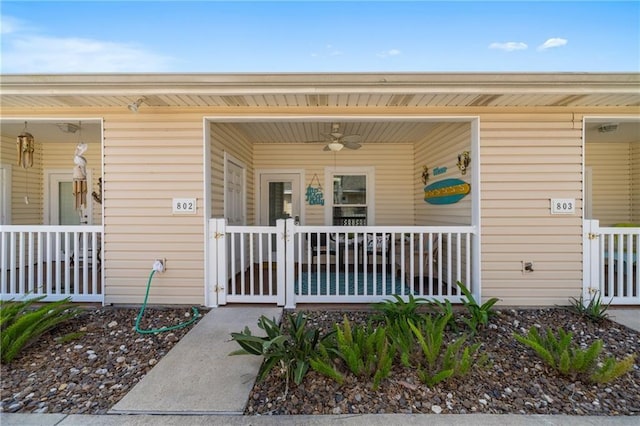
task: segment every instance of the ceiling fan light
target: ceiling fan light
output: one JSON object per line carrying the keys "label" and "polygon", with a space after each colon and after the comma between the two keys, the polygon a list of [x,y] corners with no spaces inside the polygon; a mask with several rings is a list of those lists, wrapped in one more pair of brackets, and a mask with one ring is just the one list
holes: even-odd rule
{"label": "ceiling fan light", "polygon": [[327,145],[329,149],[330,150],[336,152],[341,150],[344,146],[343,144],[337,141],[333,141]]}

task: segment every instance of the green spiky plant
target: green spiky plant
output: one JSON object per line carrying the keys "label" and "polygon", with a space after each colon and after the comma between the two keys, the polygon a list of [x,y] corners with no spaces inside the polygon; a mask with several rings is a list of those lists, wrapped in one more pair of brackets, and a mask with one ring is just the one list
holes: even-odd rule
{"label": "green spiky plant", "polygon": [[444,331],[450,319],[450,314],[446,315],[434,318],[428,315],[419,323],[415,324],[409,320],[409,325],[417,340],[423,355],[417,368],[418,376],[422,382],[429,386],[433,386],[452,377],[466,375],[474,364],[485,364],[486,355],[475,356],[480,344],[465,345],[465,338],[461,337],[450,343],[444,342]]}
{"label": "green spiky plant", "polygon": [[46,296],[39,296],[22,301],[0,301],[0,329],[1,333],[0,342],[1,359],[3,363],[8,364],[27,346],[48,331],[73,318],[79,313],[80,309],[73,306],[69,298],[36,306],[38,302],[42,301]]}
{"label": "green spiky plant", "polygon": [[283,372],[287,386],[292,382],[298,385],[301,383],[309,368],[311,359],[317,356],[319,350],[318,346],[321,341],[331,347],[329,340],[333,332],[321,335],[320,330],[316,328],[310,328],[306,326],[307,317],[303,312],[294,314],[286,314],[284,319],[288,322],[286,330],[282,330],[275,319],[271,319],[261,316],[258,321],[258,327],[266,332],[266,336],[254,336],[247,326],[242,332],[231,333],[232,340],[236,341],[241,346],[239,350],[233,352],[229,355],[251,354],[265,357],[258,375],[258,380],[264,380],[268,374],[274,367],[279,366]]}
{"label": "green spiky plant", "polygon": [[420,307],[428,304],[428,300],[424,298],[417,298],[411,294],[409,294],[406,302],[400,295],[393,294],[394,300],[388,299],[373,305],[373,309],[380,313],[374,319],[384,321],[388,319],[392,321],[396,319],[407,320],[407,319],[418,320],[421,315],[418,311]]}
{"label": "green spiky plant", "polygon": [[602,301],[600,293],[596,292],[595,296],[590,299],[589,303],[585,303],[583,295],[580,295],[579,299],[573,298],[570,299],[570,310],[595,322],[601,322],[609,316],[607,312],[611,302],[605,303]]}
{"label": "green spiky plant", "polygon": [[463,303],[471,317],[469,318],[463,318],[463,322],[470,328],[472,334],[476,334],[479,329],[487,325],[491,316],[495,313],[492,309],[494,304],[500,300],[494,297],[485,301],[482,305],[478,304],[469,289],[462,283],[458,280],[457,284],[464,296]]}
{"label": "green spiky plant", "polygon": [[531,327],[526,335],[513,334],[517,341],[533,349],[543,361],[563,375],[573,378],[581,378],[586,381],[597,383],[604,383],[614,380],[632,369],[634,364],[636,355],[630,355],[619,361],[611,356],[607,357],[602,364],[598,365],[598,360],[603,348],[603,342],[599,339],[585,349],[580,348],[577,344],[573,343],[573,334],[559,328],[556,336],[549,327],[542,336],[535,327]]}

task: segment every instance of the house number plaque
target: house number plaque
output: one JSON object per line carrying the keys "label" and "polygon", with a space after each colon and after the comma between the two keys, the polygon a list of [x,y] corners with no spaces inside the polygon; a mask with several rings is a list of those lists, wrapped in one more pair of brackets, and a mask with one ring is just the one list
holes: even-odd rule
{"label": "house number plaque", "polygon": [[575,214],[575,199],[551,199],[551,214]]}
{"label": "house number plaque", "polygon": [[173,214],[196,214],[196,198],[174,198],[172,202],[173,210]]}

